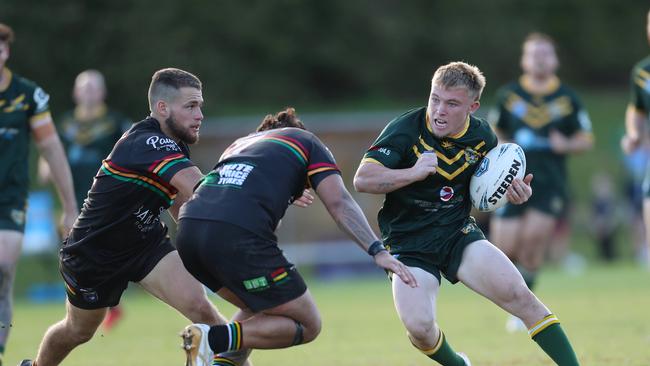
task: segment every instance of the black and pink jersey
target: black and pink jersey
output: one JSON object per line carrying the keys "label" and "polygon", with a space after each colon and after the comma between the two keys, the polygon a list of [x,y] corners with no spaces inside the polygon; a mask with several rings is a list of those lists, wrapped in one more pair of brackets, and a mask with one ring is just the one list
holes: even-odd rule
{"label": "black and pink jersey", "polygon": [[177,189],[170,184],[172,178],[178,171],[194,165],[189,159],[189,149],[185,143],[178,143],[162,132],[158,121],[152,118],[148,118],[133,125],[118,141],[110,154],[102,163],[96,175],[86,201],[62,250],[65,254],[82,254],[101,263],[125,260],[131,255],[163,239],[168,230],[160,220],[160,214],[171,206],[177,194]]}
{"label": "black and pink jersey", "polygon": [[268,239],[276,240],[274,232],[289,205],[300,196],[306,187],[316,188],[323,179],[332,174],[340,174],[334,158],[326,146],[313,133],[297,128],[284,128],[259,132],[236,140],[222,155],[214,169],[203,179],[193,196],[181,209],[179,219],[186,218],[219,221],[234,224]]}

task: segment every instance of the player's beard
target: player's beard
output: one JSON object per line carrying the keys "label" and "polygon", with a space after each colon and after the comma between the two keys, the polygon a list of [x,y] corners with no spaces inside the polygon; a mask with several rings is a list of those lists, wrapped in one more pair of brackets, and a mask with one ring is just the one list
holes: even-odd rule
{"label": "player's beard", "polygon": [[174,135],[176,137],[182,141],[187,144],[192,144],[197,143],[199,139],[199,135],[197,130],[196,135],[192,134],[190,128],[185,129],[178,123],[173,114],[165,120],[165,124],[170,130]]}

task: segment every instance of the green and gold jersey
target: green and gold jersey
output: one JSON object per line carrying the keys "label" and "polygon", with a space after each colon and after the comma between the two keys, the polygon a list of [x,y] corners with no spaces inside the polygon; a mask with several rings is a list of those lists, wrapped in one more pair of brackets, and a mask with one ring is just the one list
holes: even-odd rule
{"label": "green and gold jersey", "polygon": [[131,122],[121,115],[102,106],[93,116],[81,116],[78,110],[71,111],[63,115],[58,126],[60,136],[65,148],[68,161],[70,165],[72,174],[76,199],[80,209],[92,185],[94,177],[98,172],[103,161],[111,151],[114,145],[130,126]]}
{"label": "green and gold jersey", "polygon": [[426,106],[409,111],[391,121],[385,128],[364,156],[363,162],[379,164],[391,169],[402,169],[412,167],[423,152],[435,152],[438,159],[437,173],[423,180],[386,194],[385,201],[378,215],[378,220],[384,241],[390,243],[398,240],[403,243],[416,242],[422,238],[430,237],[431,233],[444,225],[462,223],[469,215],[471,204],[469,197],[469,186],[470,178],[484,155],[497,144],[496,135],[485,121],[472,116],[468,120],[464,129],[457,135],[439,138],[434,135],[427,120]]}
{"label": "green and gold jersey", "polygon": [[505,138],[518,144],[522,147],[526,155],[527,165],[527,172],[535,175],[532,183],[533,193],[538,189],[549,189],[558,191],[565,195],[567,175],[566,170],[566,154],[557,154],[550,149],[549,134],[551,130],[555,130],[568,137],[580,132],[591,133],[591,123],[588,115],[575,93],[556,78],[545,92],[541,94],[534,94],[529,91],[528,80],[522,76],[519,81],[502,87],[497,94],[497,101],[488,118],[490,124],[503,134]]}
{"label": "green and gold jersey", "polygon": [[3,84],[0,88],[0,141],[0,190],[0,205],[24,205],[27,196],[29,184],[28,167],[28,158],[31,126],[37,127],[41,120],[49,120],[49,95],[31,81],[14,74],[6,68],[3,71]]}
{"label": "green and gold jersey", "polygon": [[635,65],[631,74],[631,81],[630,83],[631,87],[630,104],[634,106],[638,110],[650,117],[650,55]]}

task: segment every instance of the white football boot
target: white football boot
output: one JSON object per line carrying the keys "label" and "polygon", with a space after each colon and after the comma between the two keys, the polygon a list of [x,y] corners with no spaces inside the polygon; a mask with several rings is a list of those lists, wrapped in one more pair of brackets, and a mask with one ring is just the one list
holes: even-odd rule
{"label": "white football boot", "polygon": [[182,347],[186,354],[186,366],[210,366],[214,357],[214,354],[209,345],[208,336],[210,326],[203,324],[193,324],[186,327],[181,334],[183,341]]}

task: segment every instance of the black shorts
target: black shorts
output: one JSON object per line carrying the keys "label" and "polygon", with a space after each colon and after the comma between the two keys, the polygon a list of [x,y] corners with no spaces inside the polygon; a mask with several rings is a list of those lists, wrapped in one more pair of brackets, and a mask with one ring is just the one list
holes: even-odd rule
{"label": "black shorts", "polygon": [[307,288],[305,283],[293,264],[286,259],[275,241],[263,238],[238,226],[223,222],[183,218],[179,221],[176,244],[181,258],[187,270],[202,283],[215,292],[224,286],[236,294],[252,311],[257,312],[281,305],[299,297],[305,293]]}
{"label": "black shorts", "polygon": [[24,233],[26,216],[26,209],[25,204],[16,204],[12,204],[0,205],[0,230],[10,230],[19,232]]}
{"label": "black shorts", "polygon": [[59,269],[64,280],[68,301],[76,307],[89,310],[115,306],[119,303],[122,294],[128,286],[128,282],[138,282],[145,278],[165,256],[174,250],[169,237],[165,235],[163,239],[146,247],[137,254],[124,261],[113,261],[109,264],[99,264],[82,254],[70,254],[60,251],[59,258]]}

